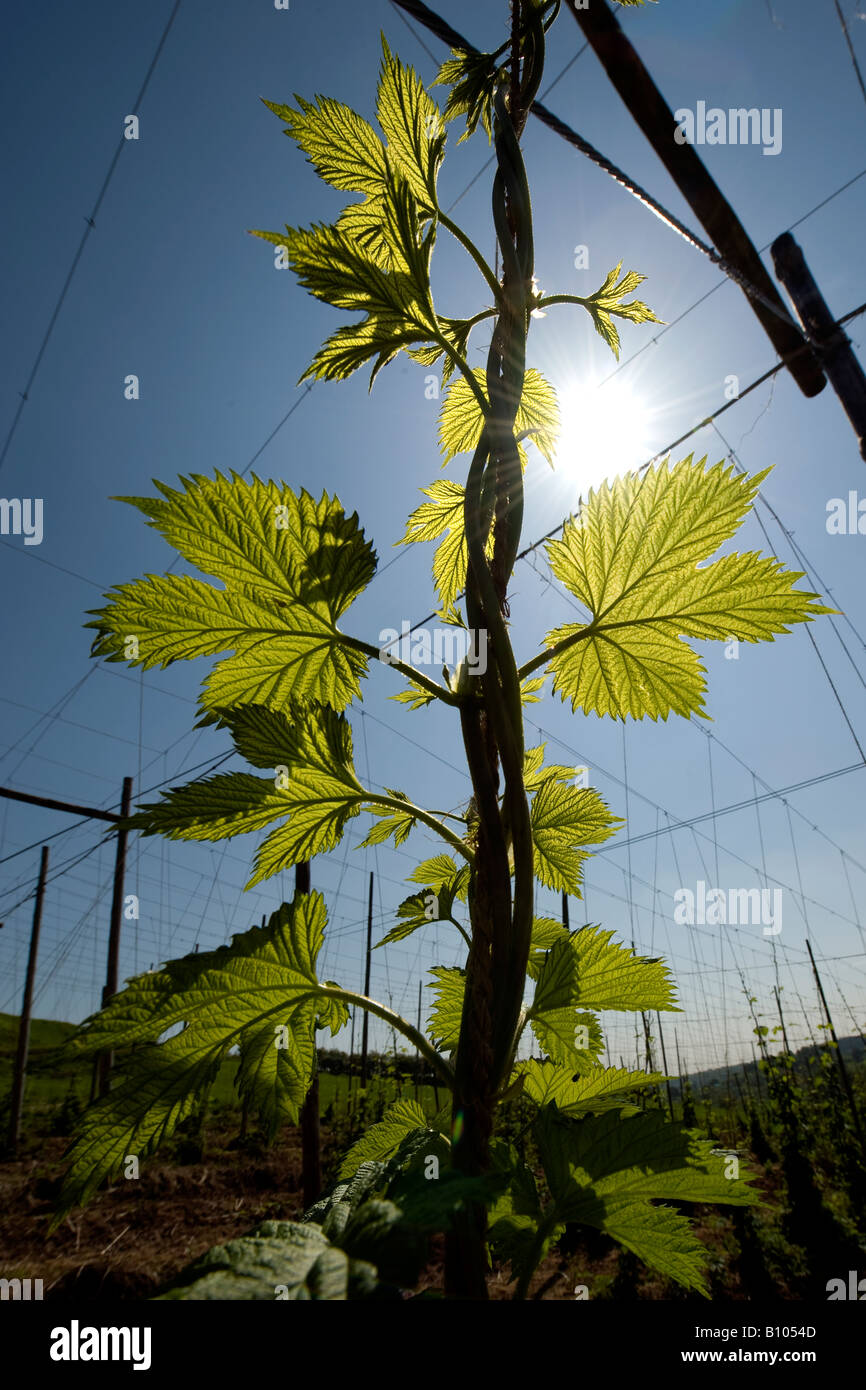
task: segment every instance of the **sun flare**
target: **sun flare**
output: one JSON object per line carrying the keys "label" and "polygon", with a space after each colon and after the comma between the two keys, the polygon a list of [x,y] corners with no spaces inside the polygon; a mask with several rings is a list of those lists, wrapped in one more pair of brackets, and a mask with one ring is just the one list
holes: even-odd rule
{"label": "sun flare", "polygon": [[581,497],[604,481],[640,466],[651,456],[650,433],[651,412],[647,404],[634,390],[614,379],[602,385],[587,384],[559,390],[561,429],[555,460],[556,471],[572,486],[577,483]]}

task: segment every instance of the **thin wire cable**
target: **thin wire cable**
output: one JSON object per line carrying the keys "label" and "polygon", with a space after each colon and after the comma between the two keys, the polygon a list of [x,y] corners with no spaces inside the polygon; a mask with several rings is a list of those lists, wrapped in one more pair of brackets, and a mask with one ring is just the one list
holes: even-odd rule
{"label": "thin wire cable", "polygon": [[[530,109],[533,115],[617,182],[695,249],[703,254],[748,295],[808,342],[812,342],[812,336],[806,327],[795,322],[781,302],[776,302],[751,282],[745,274],[700,237],[644,189],[540,101],[535,100]],[[473,54],[479,54],[478,50],[418,0],[391,0],[392,4],[410,13],[451,47]]]}
{"label": "thin wire cable", "polygon": [[[86,220],[86,227],[45,332],[23,393],[19,393],[21,399],[0,454],[0,469],[4,463],[45,352],[90,234],[95,229],[95,220],[112,179],[121,154],[128,142],[122,135],[90,215]],[[156,67],[169,33],[180,7],[181,0],[176,1],[162,33],[144,80],[134,103],[133,110],[138,111]]]}
{"label": "thin wire cable", "polygon": [[864,102],[866,102],[866,86],[853,45],[846,20],[838,0],[834,0],[834,4],[854,69]]}

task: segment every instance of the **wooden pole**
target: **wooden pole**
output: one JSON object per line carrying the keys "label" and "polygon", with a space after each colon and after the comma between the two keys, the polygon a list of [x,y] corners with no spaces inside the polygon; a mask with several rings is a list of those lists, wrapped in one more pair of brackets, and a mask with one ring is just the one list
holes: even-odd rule
{"label": "wooden pole", "polygon": [[[396,1031],[392,1028],[392,1044],[394,1057],[395,1077],[395,1082],[398,1099],[402,1099],[402,1083],[396,1035]],[[392,994],[389,990],[389,1008],[393,1011],[393,1001]]]}
{"label": "wooden pole", "polygon": [[823,368],[857,435],[861,457],[866,459],[866,375],[854,353],[848,336],[839,328],[810,271],[800,247],[791,233],[785,232],[772,243],[771,252],[777,277],[789,293],[801,322],[819,348]]}
{"label": "wooden pole", "polygon": [[659,1031],[659,1037],[662,1055],[663,1066],[666,1077],[665,1083],[666,1087],[669,1109],[672,1121],[674,1118],[674,1110],[667,1065],[665,1045],[659,1011],[657,1011],[657,1023]]}
{"label": "wooden pole", "polygon": [[838,1040],[810,943],[807,938],[806,944],[820,998],[836,1050],[836,1056],[839,1067],[842,1082],[848,1101],[855,1127],[864,1157],[866,1159],[866,1142],[859,1113],[854,1096],[845,1062],[838,1044]]}
{"label": "wooden pole", "polygon": [[654,1070],[651,1046],[651,1041],[648,1016],[646,1012],[642,1011],[641,1015],[643,1024],[645,1043],[645,1070],[650,1073]]}
{"label": "wooden pole", "polygon": [[355,1021],[356,1011],[353,1007],[351,1014],[351,1025],[350,1048],[347,1106],[347,1110],[351,1110],[355,1088],[354,1083],[354,1053],[355,1031]]}
{"label": "wooden pole", "polygon": [[745,289],[751,308],[802,392],[808,397],[816,396],[827,385],[821,366],[789,314],[753,243],[691,144],[678,142],[675,137],[679,124],[611,9],[601,0],[593,0],[589,6],[579,9],[573,0],[565,1],[606,71],[611,82],[723,258],[762,294],[760,300]]}
{"label": "wooden pole", "polygon": [[[364,992],[365,996],[369,996],[371,965],[371,946],[374,875],[371,871],[369,882],[368,914],[367,927],[365,975]],[[368,1037],[369,1015],[365,1008],[363,1015],[362,1036],[361,1089],[366,1088],[367,1082],[368,1050]]]}
{"label": "wooden pole", "polygon": [[785,1048],[786,1054],[790,1055],[791,1051],[788,1040],[782,1008],[780,994],[778,987],[774,986],[774,994],[776,999]]}
{"label": "wooden pole", "polygon": [[45,888],[49,855],[48,846],[42,846],[41,853],[39,876],[35,901],[21,1014],[19,1024],[9,1126],[9,1148],[13,1156],[17,1151],[19,1141],[30,1037],[31,1013]]}
{"label": "wooden pole", "polygon": [[[419,1080],[420,1054],[416,1045],[415,1062],[415,1097],[416,1103],[419,1099]],[[420,1033],[421,1029],[422,987],[422,981],[419,979],[418,990],[417,1031]]]}
{"label": "wooden pole", "polygon": [[[310,1085],[301,1110],[302,1157],[303,1175],[303,1209],[308,1210],[321,1196],[321,1149],[319,1103],[319,1077],[314,1035],[313,1071]],[[301,861],[295,865],[295,895],[310,893],[310,865],[308,861]]]}
{"label": "wooden pole", "polygon": [[[123,823],[130,815],[133,781],[132,777],[125,777],[123,783],[120,814],[121,826],[117,833],[117,839],[109,938],[106,983],[102,992],[102,1007],[118,991],[119,954],[123,907],[125,866],[128,832]],[[102,1097],[108,1093],[110,1072],[113,1064],[113,1055],[111,1051],[101,1054],[99,1061],[99,1092]]]}

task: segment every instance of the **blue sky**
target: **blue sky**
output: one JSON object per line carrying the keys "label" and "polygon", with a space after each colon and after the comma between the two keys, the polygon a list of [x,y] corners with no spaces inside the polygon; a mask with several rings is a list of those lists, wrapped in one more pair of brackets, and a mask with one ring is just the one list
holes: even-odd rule
{"label": "blue sky", "polygon": [[[306,392],[295,383],[323,339],[345,317],[308,297],[249,230],[332,220],[346,199],[321,183],[261,100],[331,94],[373,119],[381,34],[430,83],[444,49],[385,3],[208,4],[184,0],[140,108],[140,139],[126,143],[0,473],[3,498],[43,498],[43,543],[0,537],[2,651],[0,783],[23,790],[114,809],[125,774],[140,788],[178,784],[226,751],[225,734],[193,730],[195,696],[208,661],[147,673],[91,661],[84,621],[108,587],[169,566],[173,553],[116,494],[150,494],[151,479],[246,468],[293,405],[297,407],[255,461],[258,475],[338,495],[376,543],[381,570],[344,625],[368,640],[432,611],[431,547],[394,547],[423,488],[440,475],[435,416],[423,366],[398,358],[367,393],[366,374]],[[805,631],[725,657],[722,644],[698,644],[708,672],[710,721],[617,724],[573,713],[552,696],[529,710],[528,742],[547,740],[550,759],[580,764],[628,827],[588,865],[586,898],[571,903],[571,925],[595,921],[672,962],[684,1012],[664,1021],[669,1063],[674,1031],[690,1069],[751,1056],[751,1026],[740,973],[768,1016],[777,966],[794,1040],[819,1022],[803,939],[812,939],[840,1033],[866,1017],[864,771],[830,679],[861,743],[866,740],[864,536],[827,534],[827,501],[866,491],[856,440],[832,390],[807,401],[784,371],[674,453],[724,458],[731,447],[749,473],[774,466],[762,493],[846,617],[835,620],[850,657],[825,618],[812,626],[826,674]],[[777,360],[741,291],[621,187],[533,120],[523,142],[534,203],[537,279],[546,292],[589,293],[618,261],[647,275],[640,294],[670,327],[624,325],[618,366],[582,311],[563,306],[532,325],[528,359],[553,381],[571,423],[555,473],[536,455],[527,469],[526,545],[575,509],[582,489],[618,467],[638,465],[722,405],[731,375],[744,387]],[[619,16],[672,108],[752,106],[782,111],[782,151],[765,156],[759,146],[706,145],[699,152],[760,249],[792,225],[831,309],[839,315],[864,301],[865,177],[798,222],[866,167],[866,107],[831,3],[665,0]],[[0,434],[5,437],[61,288],[171,6],[16,6],[2,80],[5,188]],[[19,1009],[40,839],[53,834],[35,1012],[76,1021],[97,1007],[104,971],[113,851],[98,826],[4,800],[0,805],[0,1009]],[[218,945],[292,895],[291,874],[244,893],[255,840],[200,846],[132,838],[127,890],[140,896],[140,921],[124,924],[121,977],[192,949]],[[455,807],[468,795],[457,728],[444,709],[410,714],[387,697],[400,687],[392,671],[374,670],[352,715],[357,768],[375,784],[401,787],[426,806]],[[397,850],[359,850],[360,819],[337,850],[312,865],[332,916],[324,971],[349,987],[362,984],[367,875],[375,870],[375,938],[390,926],[412,865],[436,849],[424,831]],[[588,50],[557,81],[545,102],[696,231],[702,230]],[[725,889],[780,888],[783,930],[771,939],[759,927],[690,927],[674,923],[674,891],[702,882]],[[423,970],[461,961],[457,933],[440,925],[374,957],[373,992],[414,1018]],[[458,146],[453,134],[439,181],[441,200],[491,257],[490,181],[484,135]],[[571,619],[540,550],[517,567],[512,587],[513,636],[521,660],[531,656],[547,628]],[[444,313],[483,308],[485,288],[467,257],[441,234],[434,259],[434,290]],[[505,38],[505,4],[441,2],[440,13],[482,48]],[[583,47],[577,24],[564,12],[550,36],[544,91]],[[633,1019],[606,1017],[611,1060],[634,1059]],[[775,554],[799,570],[777,521],[759,505]],[[859,764],[860,769],[757,804],[753,797]],[[845,0],[855,50],[866,65],[866,24]],[[767,550],[764,534],[751,516],[737,546]],[[140,400],[124,400],[126,374],[140,377]],[[717,811],[673,836],[656,830]],[[539,912],[558,912],[556,897],[539,889]],[[853,343],[864,347],[866,318],[850,325]],[[575,268],[575,247],[587,247],[589,268]]]}

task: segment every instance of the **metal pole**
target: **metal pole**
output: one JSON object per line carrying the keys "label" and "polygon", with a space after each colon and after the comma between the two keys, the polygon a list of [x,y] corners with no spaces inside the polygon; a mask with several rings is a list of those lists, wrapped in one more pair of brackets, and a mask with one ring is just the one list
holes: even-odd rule
{"label": "metal pole", "polygon": [[[119,950],[122,918],[125,864],[128,832],[122,825],[118,831],[111,912],[106,980],[102,993],[102,1007],[118,991]],[[107,1052],[100,1055],[99,1070],[100,1083],[99,1088],[100,1097],[108,1093],[109,1086],[109,1075],[113,1062],[113,1053]],[[125,777],[123,782],[120,817],[122,823],[130,815],[133,781],[132,777]]]}
{"label": "metal pole", "polygon": [[569,930],[569,913],[568,896],[564,891],[562,894],[562,924],[567,931]]}
{"label": "metal pole", "polygon": [[802,250],[792,235],[786,232],[772,243],[771,252],[777,277],[789,293],[801,322],[818,345],[824,370],[857,435],[861,457],[866,459],[866,375],[854,353],[848,336],[839,328],[806,263]]}
{"label": "metal pole", "polygon": [[33,916],[24,993],[19,1027],[9,1126],[9,1147],[13,1155],[17,1152],[19,1139],[29,1046],[32,1003],[42,912],[49,854],[48,846],[43,846],[41,850],[40,870]]}
{"label": "metal pole", "polygon": [[[366,954],[364,994],[369,997],[371,964],[371,946],[374,876],[371,871],[369,882],[368,916],[367,925]],[[369,1015],[365,1008],[363,1014],[362,1039],[361,1084],[362,1089],[366,1088],[367,1082],[368,1047],[368,1037]]]}

